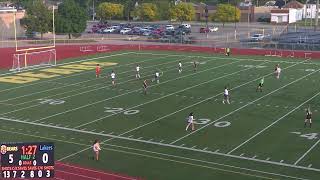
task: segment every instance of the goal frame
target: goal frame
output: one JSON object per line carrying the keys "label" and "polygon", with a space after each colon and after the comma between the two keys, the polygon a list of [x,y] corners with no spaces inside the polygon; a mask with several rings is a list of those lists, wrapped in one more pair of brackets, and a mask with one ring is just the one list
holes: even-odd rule
{"label": "goal frame", "polygon": [[[56,50],[54,49],[50,49],[48,50],[38,51],[30,52],[26,51],[23,53],[17,53],[13,55],[13,60],[12,69],[11,67],[10,71],[16,71],[20,72],[25,69],[34,69],[42,67],[51,66],[55,66],[56,64]],[[54,56],[50,59],[48,59],[48,63],[44,64],[39,63],[38,65],[33,65],[29,66],[30,62],[28,62],[28,58],[30,54],[40,54],[42,53],[50,53]],[[22,57],[24,58],[19,58]]]}

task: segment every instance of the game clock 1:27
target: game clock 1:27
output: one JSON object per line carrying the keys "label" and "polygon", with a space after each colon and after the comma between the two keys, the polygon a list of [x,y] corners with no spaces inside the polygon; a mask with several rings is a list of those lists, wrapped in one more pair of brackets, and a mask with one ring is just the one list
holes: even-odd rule
{"label": "game clock 1:27", "polygon": [[1,177],[3,178],[54,178],[54,148],[55,150],[54,144],[49,142],[23,143],[16,143],[13,142],[9,143],[1,143],[0,150],[1,165],[0,163]]}

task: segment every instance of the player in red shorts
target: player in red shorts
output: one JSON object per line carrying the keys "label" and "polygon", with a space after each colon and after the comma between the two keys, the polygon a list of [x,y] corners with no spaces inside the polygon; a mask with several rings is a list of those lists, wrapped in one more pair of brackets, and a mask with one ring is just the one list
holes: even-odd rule
{"label": "player in red shorts", "polygon": [[100,77],[101,69],[99,64],[97,64],[96,69],[96,78],[99,78]]}

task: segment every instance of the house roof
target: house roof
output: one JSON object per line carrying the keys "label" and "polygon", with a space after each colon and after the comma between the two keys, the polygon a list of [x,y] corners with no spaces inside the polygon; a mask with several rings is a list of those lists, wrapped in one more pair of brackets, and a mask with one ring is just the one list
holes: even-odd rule
{"label": "house roof", "polygon": [[301,3],[295,0],[294,0],[292,1],[291,1],[285,5],[284,4],[283,8],[287,8],[300,9],[304,7],[305,6]]}
{"label": "house roof", "polygon": [[271,12],[271,14],[281,13],[281,14],[285,13],[289,13],[289,9],[272,9]]}

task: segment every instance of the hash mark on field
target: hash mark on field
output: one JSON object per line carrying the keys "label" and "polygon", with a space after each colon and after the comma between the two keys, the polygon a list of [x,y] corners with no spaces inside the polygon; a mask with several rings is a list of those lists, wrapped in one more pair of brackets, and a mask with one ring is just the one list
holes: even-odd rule
{"label": "hash mark on field", "polygon": [[115,132],[111,132],[111,133],[108,134],[110,135],[114,133]]}
{"label": "hash mark on field", "polygon": [[268,161],[270,160],[270,157],[269,157],[265,160]]}
{"label": "hash mark on field", "polygon": [[69,127],[69,125],[65,125],[64,127]]}
{"label": "hash mark on field", "polygon": [[258,155],[255,155],[251,158],[255,159],[257,156]]}
{"label": "hash mark on field", "polygon": [[139,140],[143,138],[144,137],[138,137],[140,138],[136,138]]}
{"label": "hash mark on field", "polygon": [[96,130],[97,129],[93,129],[92,131],[91,129],[91,132],[95,132]]}
{"label": "hash mark on field", "polygon": [[127,137],[129,138],[134,137],[132,136],[134,135],[130,135],[130,136]]}
{"label": "hash mark on field", "polygon": [[285,160],[281,160],[280,163],[283,163],[284,161]]}
{"label": "hash mark on field", "polygon": [[220,149],[218,149],[214,152],[219,152]]}
{"label": "hash mark on field", "polygon": [[311,168],[312,164],[310,164],[309,163],[308,168]]}
{"label": "hash mark on field", "polygon": [[196,145],[192,147],[192,149],[196,149],[194,148],[197,147],[197,145]]}
{"label": "hash mark on field", "polygon": [[106,131],[102,131],[99,133],[104,133]]}
{"label": "hash mark on field", "polygon": [[298,135],[302,133],[300,132],[292,132],[290,133],[297,134],[298,134]]}
{"label": "hash mark on field", "polygon": [[182,147],[186,144],[182,144],[180,146]]}
{"label": "hash mark on field", "polygon": [[204,151],[208,149],[208,147],[206,147],[203,149]]}
{"label": "hash mark on field", "polygon": [[158,143],[160,143],[164,142],[164,140],[162,140]]}
{"label": "hash mark on field", "polygon": [[147,141],[152,141],[154,139],[152,138]]}
{"label": "hash mark on field", "polygon": [[245,154],[243,153],[241,154],[239,155],[242,156]]}
{"label": "hash mark on field", "polygon": [[84,128],[80,130],[82,130],[83,131],[87,129],[85,128]]}

